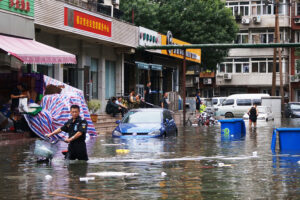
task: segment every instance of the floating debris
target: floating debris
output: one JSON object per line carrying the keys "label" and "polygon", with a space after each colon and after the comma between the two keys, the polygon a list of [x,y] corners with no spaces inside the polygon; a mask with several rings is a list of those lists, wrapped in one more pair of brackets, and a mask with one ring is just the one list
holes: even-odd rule
{"label": "floating debris", "polygon": [[95,180],[95,177],[80,177],[79,179],[80,181],[84,181],[87,182],[91,180]]}
{"label": "floating debris", "polygon": [[127,149],[116,149],[116,153],[121,154],[125,154],[129,153],[129,150]]}
{"label": "floating debris", "polygon": [[163,172],[161,172],[161,176],[163,176],[163,177],[167,175],[167,173]]}
{"label": "floating debris", "polygon": [[45,178],[47,180],[51,180],[53,177],[50,175],[46,175]]}
{"label": "floating debris", "polygon": [[138,175],[138,173],[134,173],[118,172],[98,172],[94,173],[88,173],[87,176],[94,176],[109,177],[116,177],[129,176],[133,176]]}

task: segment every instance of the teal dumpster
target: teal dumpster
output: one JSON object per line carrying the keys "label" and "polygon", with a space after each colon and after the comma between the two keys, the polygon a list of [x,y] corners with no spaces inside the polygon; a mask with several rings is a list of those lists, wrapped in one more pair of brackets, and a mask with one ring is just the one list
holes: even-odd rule
{"label": "teal dumpster", "polygon": [[241,139],[245,137],[246,131],[245,123],[243,119],[235,118],[237,119],[229,119],[219,120],[219,121],[221,124],[221,135],[223,139]]}
{"label": "teal dumpster", "polygon": [[279,148],[281,152],[294,152],[292,151],[300,152],[300,128],[276,128],[275,130],[274,128],[273,134],[271,147],[272,151],[274,151],[276,146],[277,134],[278,133],[279,144]]}

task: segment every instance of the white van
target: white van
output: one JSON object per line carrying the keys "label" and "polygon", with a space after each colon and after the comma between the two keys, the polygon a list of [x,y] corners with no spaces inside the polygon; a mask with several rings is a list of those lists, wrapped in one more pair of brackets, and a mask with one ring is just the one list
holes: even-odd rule
{"label": "white van", "polygon": [[225,118],[242,117],[243,117],[244,113],[247,112],[252,105],[257,104],[259,107],[261,104],[261,98],[264,97],[268,97],[271,95],[267,94],[236,94],[234,95],[228,96],[224,102],[223,101],[222,106],[218,107],[216,111],[216,116],[225,116]]}

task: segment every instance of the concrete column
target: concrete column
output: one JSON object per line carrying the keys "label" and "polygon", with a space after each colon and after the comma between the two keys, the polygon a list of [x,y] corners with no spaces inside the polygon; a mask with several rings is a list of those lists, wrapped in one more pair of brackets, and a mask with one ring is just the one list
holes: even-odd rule
{"label": "concrete column", "polygon": [[105,110],[106,105],[105,94],[105,59],[103,51],[104,50],[103,46],[100,46],[100,49],[101,55],[99,59],[99,66],[98,85],[99,99],[101,102],[101,112],[104,112]]}
{"label": "concrete column", "polygon": [[123,95],[124,89],[124,54],[122,53],[117,57],[116,64],[116,94],[117,96],[122,95]]}

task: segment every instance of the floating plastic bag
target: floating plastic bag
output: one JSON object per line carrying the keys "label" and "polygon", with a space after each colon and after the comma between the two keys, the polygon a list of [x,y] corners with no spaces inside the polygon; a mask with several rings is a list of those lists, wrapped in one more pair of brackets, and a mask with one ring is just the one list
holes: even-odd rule
{"label": "floating plastic bag", "polygon": [[52,159],[57,150],[57,146],[56,145],[46,141],[40,140],[36,140],[35,142],[34,151],[34,155],[38,157],[49,158],[47,159]]}

